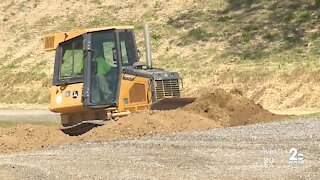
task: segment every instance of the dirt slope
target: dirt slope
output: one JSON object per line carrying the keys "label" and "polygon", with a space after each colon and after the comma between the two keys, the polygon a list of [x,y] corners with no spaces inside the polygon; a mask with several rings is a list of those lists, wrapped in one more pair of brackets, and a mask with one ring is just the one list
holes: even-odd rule
{"label": "dirt slope", "polygon": [[112,140],[138,137],[158,134],[191,131],[199,131],[222,127],[237,126],[263,122],[274,120],[278,120],[286,118],[286,116],[275,115],[262,108],[262,107],[245,98],[238,93],[234,94],[228,93],[220,89],[211,93],[205,94],[198,99],[193,103],[184,108],[170,111],[155,111],[145,110],[122,118],[117,121],[110,121],[107,125],[96,128],[85,134],[77,137],[70,137],[64,134],[54,127],[49,127],[33,125],[19,125],[9,128],[0,128],[0,152],[4,153],[20,151],[31,149],[35,149],[73,142],[84,141],[107,139]]}

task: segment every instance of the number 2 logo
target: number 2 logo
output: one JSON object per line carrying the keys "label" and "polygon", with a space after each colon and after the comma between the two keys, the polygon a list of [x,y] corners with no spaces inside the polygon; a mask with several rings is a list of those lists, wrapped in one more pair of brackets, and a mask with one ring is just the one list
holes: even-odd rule
{"label": "number 2 logo", "polygon": [[289,152],[291,155],[290,159],[288,160],[291,161],[303,161],[304,159],[303,154],[298,154],[298,150],[295,148],[291,148]]}

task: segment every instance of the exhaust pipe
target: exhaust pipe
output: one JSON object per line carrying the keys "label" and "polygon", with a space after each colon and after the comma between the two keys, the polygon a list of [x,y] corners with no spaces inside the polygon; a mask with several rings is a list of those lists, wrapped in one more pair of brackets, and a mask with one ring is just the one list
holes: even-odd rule
{"label": "exhaust pipe", "polygon": [[151,49],[150,38],[149,27],[147,23],[145,23],[144,26],[144,37],[145,41],[146,53],[146,65],[147,69],[151,69],[153,68],[152,65],[152,60]]}

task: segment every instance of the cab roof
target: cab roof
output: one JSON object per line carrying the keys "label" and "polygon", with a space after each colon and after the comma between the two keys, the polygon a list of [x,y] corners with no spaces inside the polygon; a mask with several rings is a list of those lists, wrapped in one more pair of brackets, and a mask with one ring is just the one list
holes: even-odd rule
{"label": "cab roof", "polygon": [[134,27],[132,26],[112,26],[108,27],[95,28],[76,30],[67,32],[63,32],[52,34],[44,35],[44,50],[48,51],[51,50],[55,50],[61,42],[63,42],[82,35],[86,33],[93,32],[103,31],[108,30],[123,30],[134,29]]}

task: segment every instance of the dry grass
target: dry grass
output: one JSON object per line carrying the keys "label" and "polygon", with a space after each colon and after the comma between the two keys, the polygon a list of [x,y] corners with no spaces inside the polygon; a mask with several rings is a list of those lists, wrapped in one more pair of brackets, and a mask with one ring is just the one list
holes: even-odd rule
{"label": "dry grass", "polygon": [[54,52],[43,52],[41,39],[43,34],[74,29],[113,25],[135,25],[139,49],[143,51],[142,30],[142,25],[145,20],[151,24],[153,53],[156,65],[171,70],[179,71],[184,79],[186,87],[183,92],[187,95],[195,95],[204,88],[213,89],[218,87],[229,90],[237,87],[248,97],[263,105],[267,109],[277,112],[287,110],[291,112],[312,112],[320,110],[320,106],[317,102],[320,96],[318,72],[320,67],[318,62],[319,58],[320,31],[318,23],[320,16],[317,5],[314,0],[302,1],[253,1],[245,0],[241,1],[203,0],[157,0],[103,1],[99,0],[85,1],[70,1],[58,0],[53,3],[48,0],[41,1],[35,0],[14,1],[4,0],[0,5],[0,19],[4,25],[1,30],[0,59],[0,73],[4,74],[0,79],[0,95],[4,107],[11,107],[17,104],[47,104],[49,99],[48,95],[53,67]]}
{"label": "dry grass", "polygon": [[37,121],[35,122],[31,121],[25,122],[27,121],[0,121],[0,128],[10,128],[16,126],[25,124],[32,125],[38,125],[50,127],[54,127],[58,128],[60,126],[60,122],[54,121]]}

